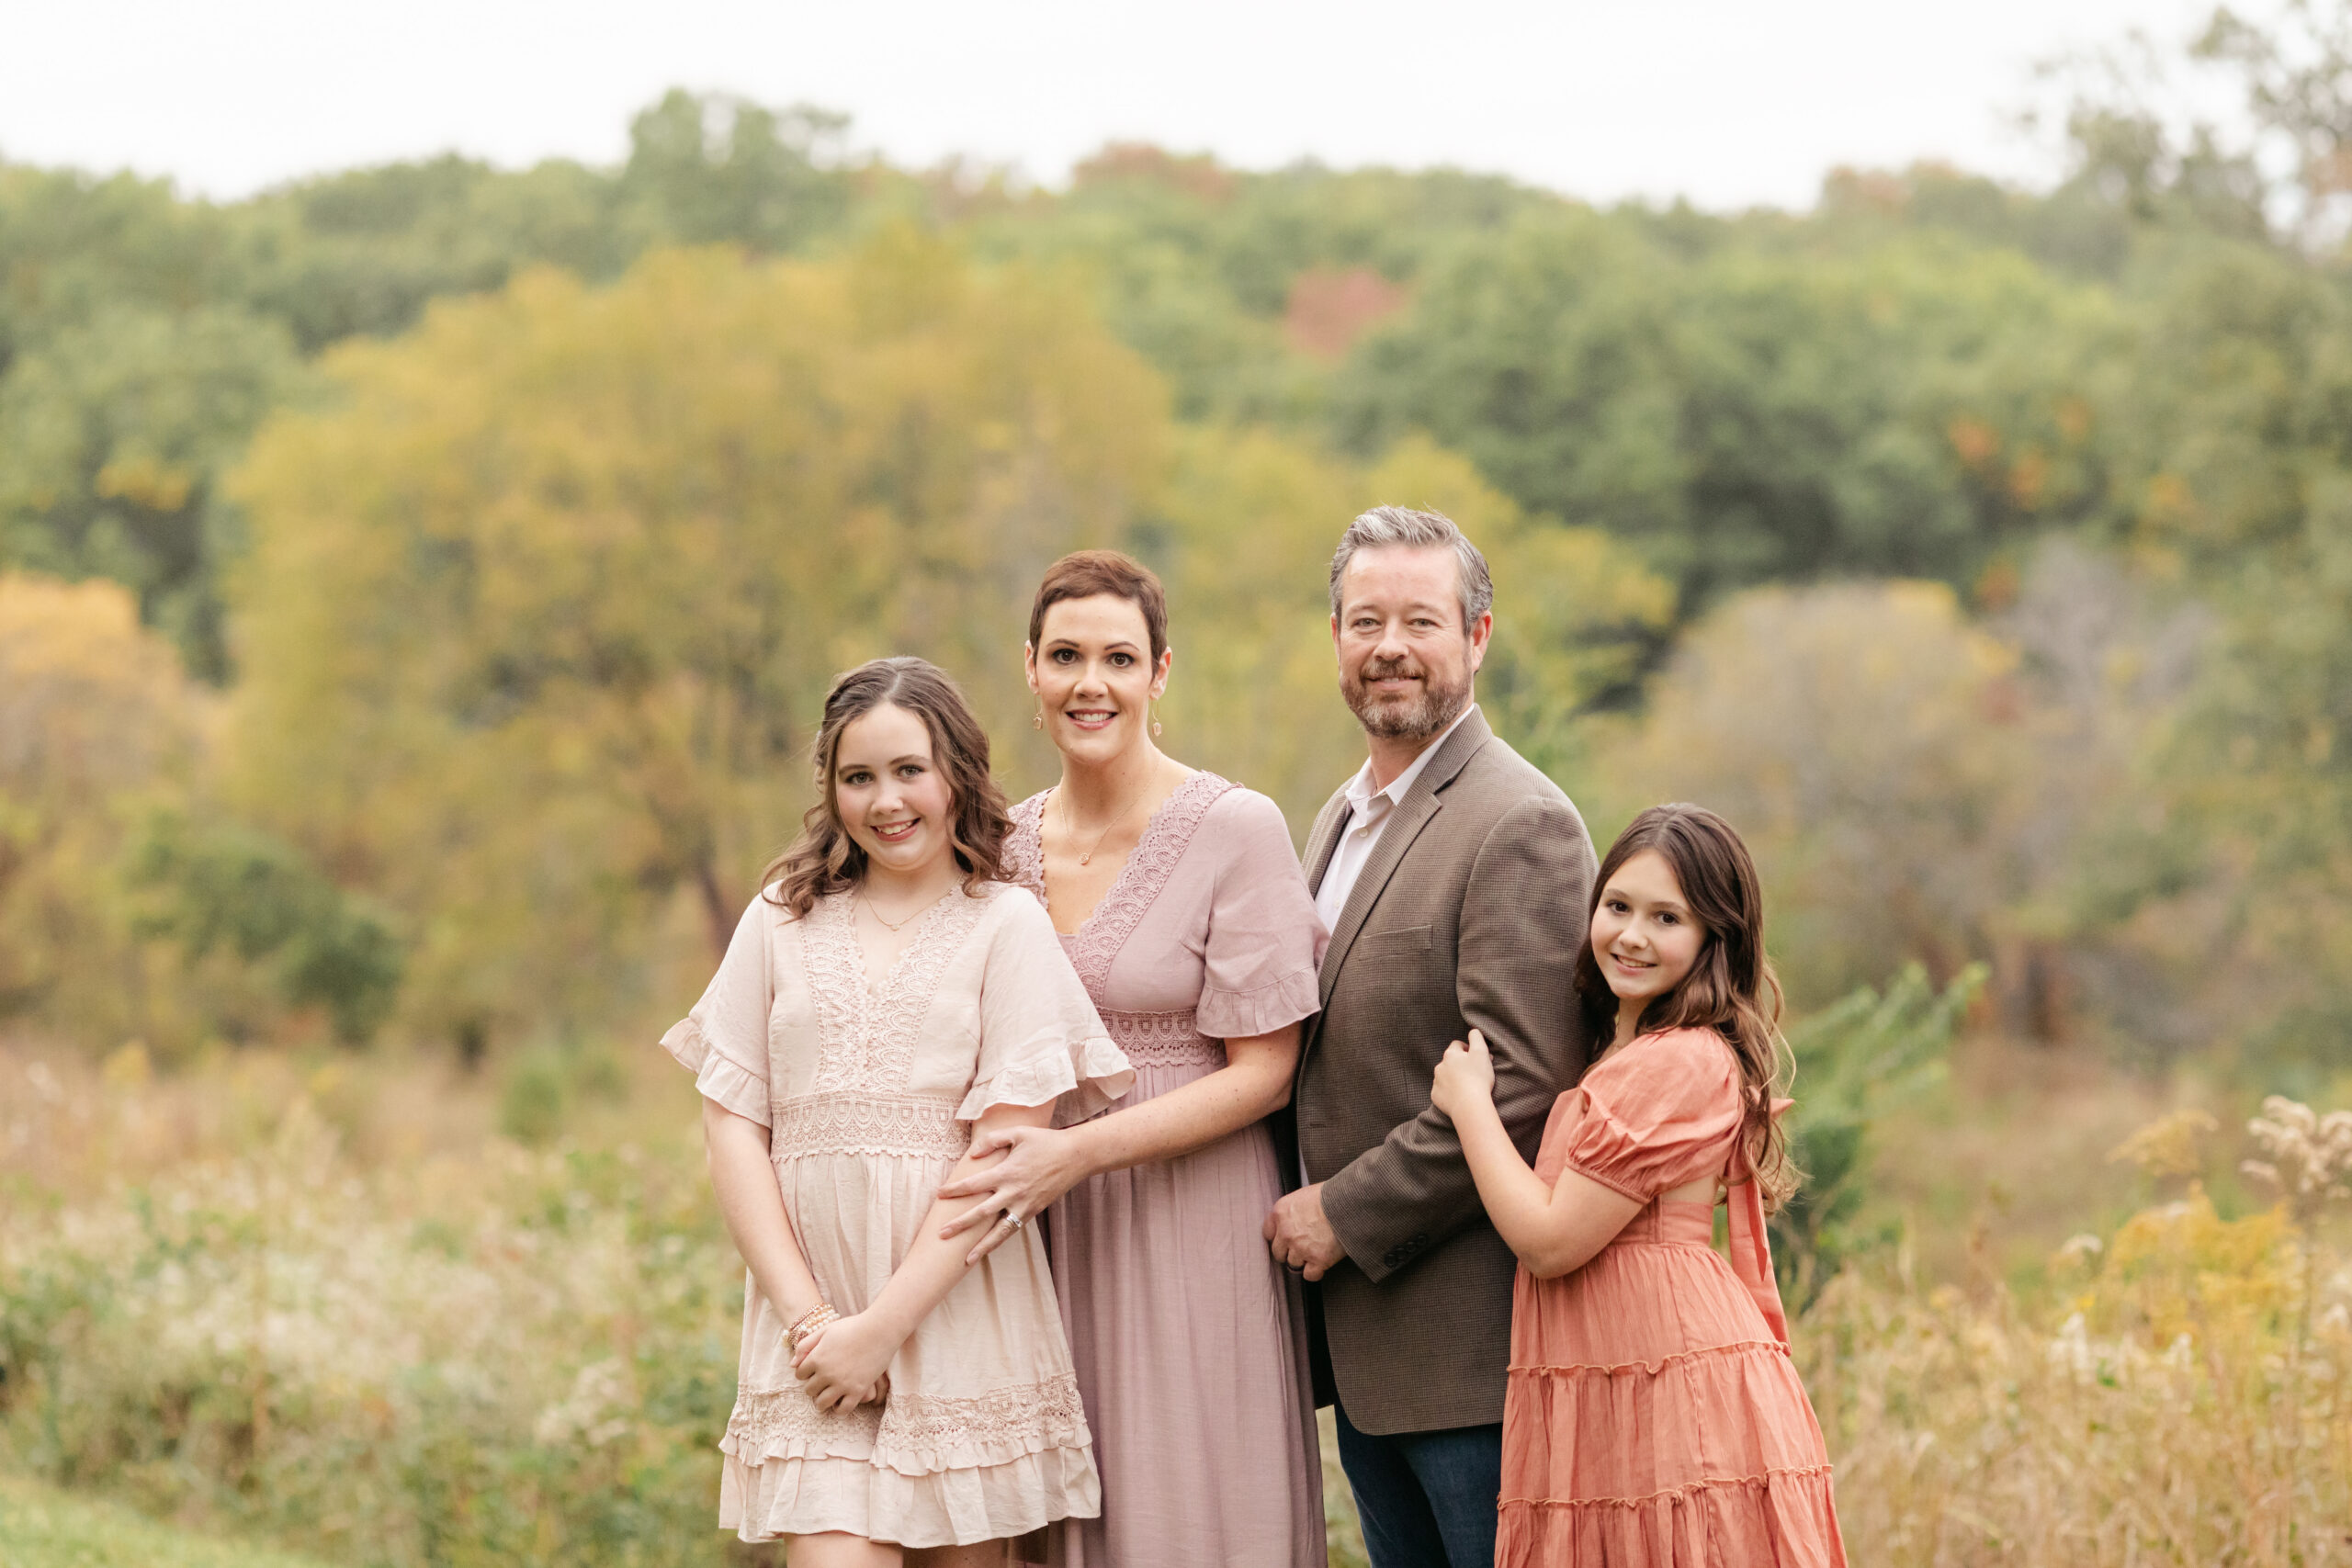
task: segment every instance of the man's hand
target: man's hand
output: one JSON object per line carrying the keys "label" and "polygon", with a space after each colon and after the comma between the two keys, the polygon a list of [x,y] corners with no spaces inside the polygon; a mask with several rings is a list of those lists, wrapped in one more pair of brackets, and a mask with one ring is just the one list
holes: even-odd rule
{"label": "man's hand", "polygon": [[1302,1272],[1306,1280],[1318,1280],[1346,1255],[1324,1212],[1320,1182],[1283,1196],[1270,1213],[1261,1230],[1274,1258],[1284,1266]]}

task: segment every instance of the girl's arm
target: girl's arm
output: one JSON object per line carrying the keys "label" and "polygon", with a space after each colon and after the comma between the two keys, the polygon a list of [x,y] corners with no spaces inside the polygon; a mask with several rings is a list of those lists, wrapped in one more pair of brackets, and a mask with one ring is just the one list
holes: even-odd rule
{"label": "girl's arm", "polygon": [[820,1303],[820,1292],[794,1237],[770,1158],[770,1130],[706,1098],[702,1102],[707,1163],[724,1224],[764,1298],[791,1324]]}
{"label": "girl's arm", "polygon": [[[940,1196],[886,1286],[865,1311],[841,1319],[803,1337],[795,1367],[819,1410],[858,1404],[881,1379],[899,1348],[964,1275],[970,1264],[964,1247],[943,1235],[943,1228],[963,1205]],[[982,1113],[976,1129],[974,1148],[981,1134],[1006,1126],[1044,1127],[1054,1112],[1053,1102],[1032,1107],[998,1103]],[[968,1174],[977,1158],[969,1148],[951,1172],[951,1179]]]}
{"label": "girl's arm", "polygon": [[1496,1228],[1532,1276],[1546,1280],[1571,1272],[1598,1254],[1641,1210],[1644,1205],[1570,1169],[1549,1190],[1520,1155],[1493,1103],[1493,1067],[1482,1037],[1473,1029],[1469,1043],[1452,1042],[1433,1077],[1432,1102],[1452,1120],[1482,1201]]}
{"label": "girl's arm", "polygon": [[[1295,1022],[1267,1034],[1227,1040],[1227,1066],[1151,1100],[1063,1130],[1035,1122],[986,1127],[974,1137],[969,1157],[981,1158],[1002,1149],[1002,1157],[960,1175],[942,1187],[941,1197],[982,1200],[942,1226],[941,1236],[952,1236],[1001,1212],[1032,1217],[1091,1175],[1189,1154],[1270,1115],[1287,1101],[1299,1053],[1300,1026]],[[976,1262],[1014,1233],[1001,1222],[989,1229],[967,1256]]]}

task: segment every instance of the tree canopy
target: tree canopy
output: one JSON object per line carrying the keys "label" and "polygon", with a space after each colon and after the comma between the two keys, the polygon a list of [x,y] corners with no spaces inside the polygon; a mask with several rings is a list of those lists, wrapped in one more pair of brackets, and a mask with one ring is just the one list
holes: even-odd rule
{"label": "tree canopy", "polygon": [[[62,887],[95,865],[82,918],[131,969],[178,973],[232,1036],[325,1010],[346,1035],[390,1016],[478,1043],[630,1003],[671,953],[698,961],[799,810],[811,708],[831,672],[870,653],[926,652],[967,683],[1016,788],[1046,777],[1017,672],[1023,605],[1042,565],[1079,543],[1131,548],[1170,582],[1179,662],[1164,716],[1179,754],[1265,788],[1303,821],[1356,742],[1331,691],[1321,568],[1345,518],[1379,500],[1433,504],[1463,520],[1496,560],[1500,636],[1480,693],[1505,734],[1596,808],[1598,827],[1660,791],[1725,804],[1755,835],[1786,902],[1791,975],[1811,1000],[1921,957],[1939,985],[1989,961],[1988,1006],[2037,1039],[2086,1031],[2163,1052],[2222,1039],[2273,1064],[2341,1060],[2352,1010],[2352,314],[2339,221],[2346,10],[2313,0],[2266,32],[2224,13],[2179,60],[2244,92],[2251,134],[2157,112],[2126,74],[2087,73],[2065,108],[2075,169],[2041,193],[1942,168],[1832,171],[1807,212],[1606,208],[1461,170],[1242,169],[1150,146],[1109,146],[1051,192],[970,164],[910,171],[857,152],[838,115],[673,91],[635,118],[624,162],[503,170],[456,156],[324,175],[232,204],[186,200],[161,183],[0,164],[0,570],[35,596],[107,582],[125,671],[175,650],[169,709],[200,714],[166,770],[61,796],[0,779],[20,866]],[[21,637],[69,645],[88,611],[30,616]],[[17,979],[6,1008],[54,1011],[71,987]],[[257,889],[267,920],[223,924],[222,889]]]}

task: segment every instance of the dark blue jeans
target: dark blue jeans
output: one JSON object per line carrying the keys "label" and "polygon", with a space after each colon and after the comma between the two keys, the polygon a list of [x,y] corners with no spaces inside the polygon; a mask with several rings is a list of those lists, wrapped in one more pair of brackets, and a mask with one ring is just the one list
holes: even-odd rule
{"label": "dark blue jeans", "polygon": [[1490,1568],[1494,1559],[1500,1473],[1501,1431],[1500,1424],[1374,1437],[1357,1430],[1342,1406],[1336,1410],[1340,1457],[1357,1504],[1372,1568]]}

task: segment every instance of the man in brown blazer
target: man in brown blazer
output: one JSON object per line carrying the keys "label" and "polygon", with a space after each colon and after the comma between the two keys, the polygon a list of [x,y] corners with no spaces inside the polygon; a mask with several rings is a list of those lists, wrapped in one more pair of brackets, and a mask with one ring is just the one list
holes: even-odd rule
{"label": "man in brown blazer", "polygon": [[1318,1403],[1337,1403],[1340,1456],[1359,1506],[1374,1568],[1485,1568],[1492,1562],[1515,1258],[1487,1219],[1450,1121],[1430,1104],[1430,1077],[1449,1042],[1481,1030],[1497,1065],[1496,1104],[1531,1159],[1552,1103],[1582,1073],[1589,1049],[1571,987],[1596,865],[1584,824],[1566,795],[1490,731],[1474,703],[1473,682],[1492,634],[1491,583],[1485,559],[1452,522],[1436,513],[1384,506],[1355,519],[1331,565],[1332,625],[1342,691],[1367,734],[1370,759],[1319,812],[1306,848],[1306,873],[1331,939],[1319,974],[1323,1009],[1304,1039],[1292,1110],[1295,1144],[1284,1161],[1289,1191],[1264,1227],[1275,1256],[1306,1278]]}

